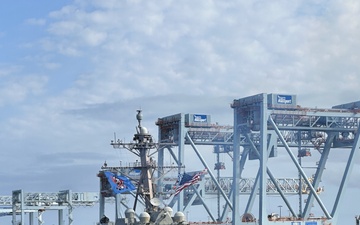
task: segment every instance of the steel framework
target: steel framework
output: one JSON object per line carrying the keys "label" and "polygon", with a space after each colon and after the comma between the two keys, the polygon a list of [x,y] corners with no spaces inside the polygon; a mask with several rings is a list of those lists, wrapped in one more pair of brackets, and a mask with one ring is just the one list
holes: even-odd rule
{"label": "steel framework", "polygon": [[[309,190],[309,194],[305,207],[299,206],[299,214],[298,216],[281,189],[277,188],[283,200],[293,217],[304,219],[309,217],[310,208],[314,201],[319,205],[327,221],[333,225],[337,223],[338,215],[338,207],[343,197],[343,191],[348,181],[349,174],[353,166],[354,158],[359,148],[359,124],[360,116],[358,108],[359,102],[336,106],[330,109],[319,109],[303,108],[295,104],[296,96],[292,95],[266,94],[260,94],[235,100],[231,106],[234,110],[234,152],[233,175],[234,181],[232,185],[233,195],[232,208],[233,224],[240,224],[239,205],[239,184],[242,168],[238,161],[243,159],[244,154],[240,154],[240,146],[249,147],[251,152],[258,156],[259,164],[256,187],[259,187],[259,203],[258,207],[260,224],[269,224],[266,206],[267,200],[266,185],[268,176],[271,180],[275,179],[268,165],[269,158],[276,147],[280,146],[284,148],[289,156],[293,165],[298,171],[300,176],[305,182]],[[351,149],[335,201],[330,213],[322,201],[316,190],[320,183],[330,150],[338,147]],[[313,148],[322,154],[312,181],[306,174],[293,153],[291,147],[301,150],[305,147]],[[249,198],[245,212],[250,212],[256,195],[252,193]],[[277,140],[271,143],[273,139]]]}
{"label": "steel framework", "polygon": [[[268,179],[266,183],[266,189],[267,195],[279,195],[277,187],[279,187],[283,191],[284,195],[298,195],[300,190],[301,194],[308,194],[308,188],[304,180],[301,181],[302,185],[302,190],[299,189],[299,178],[276,178],[275,180],[276,184],[274,184],[272,180]],[[239,185],[239,195],[247,195],[251,194],[251,193],[254,188],[256,184],[256,178],[240,178]],[[220,177],[218,180],[219,184],[226,194],[230,194],[233,178],[231,177]],[[218,194],[218,189],[216,185],[213,180],[207,177],[205,180],[205,194],[212,195]],[[322,189],[318,188],[319,193]]]}
{"label": "steel framework", "polygon": [[83,206],[92,206],[99,202],[99,193],[93,192],[73,192],[70,190],[66,190],[58,192],[25,192],[22,190],[14,190],[11,196],[0,196],[0,204],[3,208],[0,212],[3,215],[12,215],[12,225],[24,225],[26,218],[25,214],[29,214],[29,225],[34,225],[35,214],[37,214],[37,224],[39,225],[43,224],[42,214],[47,210],[54,210],[58,211],[58,225],[65,225],[64,216],[65,209],[67,212],[68,225],[72,225],[73,221],[73,217],[72,212],[74,207]]}
{"label": "steel framework", "polygon": [[[157,119],[156,125],[158,126],[158,138],[160,146],[158,150],[158,164],[163,167],[164,161],[165,153],[169,153],[178,166],[182,166],[186,165],[185,156],[185,145],[191,145],[203,165],[207,170],[211,178],[211,182],[208,182],[205,193],[209,193],[216,189],[218,193],[228,204],[231,208],[231,202],[223,188],[221,186],[211,169],[197,148],[197,145],[205,145],[220,146],[224,153],[227,152],[227,153],[231,152],[230,148],[232,148],[233,142],[233,135],[232,126],[224,126],[209,123],[210,116],[208,115],[185,114],[181,113]],[[182,211],[186,210],[188,206],[184,201],[184,193],[180,192],[179,197],[171,202],[171,206],[177,202],[177,210]],[[219,216],[216,218],[200,195],[198,195],[204,207],[213,221],[222,221]],[[162,177],[165,172],[164,170],[158,170],[158,177]],[[163,185],[163,181],[159,178],[157,187],[161,187]],[[176,146],[177,148],[177,152],[173,151]],[[178,173],[182,173],[181,169],[179,169]],[[195,119],[199,117],[199,121]]]}
{"label": "steel framework", "polygon": [[[330,109],[304,108],[296,105],[296,96],[292,95],[264,94],[266,93],[234,100],[231,106],[234,111],[234,126],[220,126],[209,122],[206,115],[184,114],[177,114],[157,119],[156,123],[158,127],[160,148],[158,152],[158,164],[163,166],[165,150],[169,152],[177,165],[185,165],[185,145],[191,145],[204,167],[208,169],[211,178],[206,192],[218,193],[226,203],[217,220],[224,221],[230,208],[232,212],[232,224],[241,224],[243,218],[240,214],[240,208],[239,195],[249,191],[249,197],[245,210],[241,215],[247,215],[252,212],[256,196],[259,195],[258,216],[258,222],[263,225],[270,223],[266,207],[266,196],[273,194],[280,195],[293,218],[299,221],[304,221],[309,217],[310,209],[314,202],[318,204],[325,216],[325,220],[335,225],[338,217],[338,206],[342,200],[343,190],[347,183],[349,174],[353,165],[353,160],[358,148],[359,110],[360,102],[346,104],[334,107]],[[334,204],[330,213],[318,195],[320,182],[331,148],[351,148],[347,163]],[[233,177],[224,183],[224,179],[215,176],[198,149],[196,145],[207,145],[220,146],[222,153],[232,154],[233,164]],[[268,162],[272,158],[276,157],[280,148],[285,150],[289,156],[292,166],[298,171],[299,177],[284,179],[282,183],[275,177],[269,167]],[[301,165],[301,157],[294,155],[293,150],[305,155],[310,154],[309,150],[314,150],[320,153],[320,159],[315,168],[317,172],[312,176],[307,176]],[[245,182],[241,175],[248,159],[257,159],[259,163],[258,172],[256,177]],[[299,205],[297,213],[286,197],[290,193],[299,193]],[[177,200],[178,211],[184,209],[183,196]],[[307,201],[303,208],[301,196],[304,193],[308,194]],[[158,177],[162,176],[164,171],[158,170]],[[163,184],[158,180],[158,188]],[[177,146],[177,153],[173,150]]]}

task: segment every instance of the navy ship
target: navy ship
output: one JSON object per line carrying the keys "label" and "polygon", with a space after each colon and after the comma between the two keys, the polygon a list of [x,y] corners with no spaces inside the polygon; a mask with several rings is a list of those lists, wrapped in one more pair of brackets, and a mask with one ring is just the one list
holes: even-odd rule
{"label": "navy ship", "polygon": [[[133,138],[133,142],[129,143],[124,143],[120,141],[112,141],[111,145],[116,148],[124,148],[136,155],[140,159],[128,165],[116,167],[110,167],[105,163],[98,175],[100,179],[101,186],[100,191],[101,195],[100,204],[100,225],[134,225],[147,224],[168,225],[189,224],[184,213],[180,211],[173,214],[172,208],[163,204],[158,193],[156,193],[156,186],[154,180],[154,171],[159,168],[154,159],[150,156],[152,150],[156,150],[158,144],[154,142],[152,135],[148,131],[146,127],[142,126],[141,122],[143,117],[139,109],[136,117],[138,124]],[[105,214],[104,204],[107,197],[115,197],[116,212],[115,219],[113,223]],[[125,208],[124,217],[119,216],[121,213],[117,210],[121,204],[125,205],[121,202],[121,194],[133,195],[134,198],[132,207],[126,205]],[[172,166],[163,166],[162,169],[167,168],[179,168]],[[198,175],[198,179],[202,178]],[[143,212],[138,213],[139,210]]]}

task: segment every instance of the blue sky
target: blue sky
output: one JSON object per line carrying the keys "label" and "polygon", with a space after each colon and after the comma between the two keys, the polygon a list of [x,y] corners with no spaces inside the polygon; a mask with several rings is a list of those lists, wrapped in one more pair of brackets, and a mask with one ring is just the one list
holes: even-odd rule
{"label": "blue sky", "polygon": [[[77,191],[98,191],[96,173],[104,160],[115,163],[122,157],[128,157],[111,149],[109,144],[114,132],[129,141],[132,137],[135,125],[135,110],[141,107],[144,111],[145,124],[156,137],[156,118],[179,113],[210,113],[216,122],[223,124],[232,124],[232,113],[230,105],[233,99],[260,93],[283,93],[296,94],[300,106],[329,108],[334,105],[360,100],[358,93],[360,63],[360,4],[357,0],[341,1],[332,0],[300,1],[204,1],[144,1],[138,0],[118,1],[114,0],[20,1],[3,0],[0,9],[0,145],[3,151],[0,176],[3,181],[0,185],[0,195],[10,195],[12,190],[21,188],[31,191],[55,191],[65,189]],[[359,190],[353,180],[352,194],[359,196]],[[360,212],[350,211],[350,217],[354,215]]]}

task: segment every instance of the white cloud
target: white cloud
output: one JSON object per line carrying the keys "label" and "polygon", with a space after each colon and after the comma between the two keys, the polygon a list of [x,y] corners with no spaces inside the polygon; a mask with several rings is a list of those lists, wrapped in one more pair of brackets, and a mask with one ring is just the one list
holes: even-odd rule
{"label": "white cloud", "polygon": [[27,19],[26,22],[27,24],[31,25],[42,26],[46,24],[46,20],[44,19],[43,19],[29,18],[31,19]]}
{"label": "white cloud", "polygon": [[10,77],[0,84],[0,106],[18,104],[22,102],[31,96],[35,96],[40,94],[44,91],[44,87],[47,82],[47,78],[44,76],[37,76],[31,75],[20,79],[16,76]]}
{"label": "white cloud", "polygon": [[[290,16],[296,16],[296,7],[292,6],[289,11],[284,9],[289,5],[276,4],[272,7],[247,6],[251,16],[247,19],[249,24],[240,23],[244,27],[232,26],[222,27],[222,21],[216,22],[217,17],[213,16],[214,21],[208,18],[215,13],[207,13],[201,18],[202,11],[213,11],[216,6],[194,7],[189,11],[202,10],[191,13],[171,16],[162,11],[160,20],[154,23],[152,19],[151,13],[158,13],[158,9],[152,12],[153,8],[147,5],[141,17],[124,17],[118,21],[118,28],[108,32],[109,40],[106,45],[113,43],[111,50],[98,52],[102,57],[98,63],[105,61],[109,69],[122,70],[118,67],[126,68],[132,76],[149,76],[153,73],[164,73],[160,76],[169,86],[176,83],[178,87],[183,87],[178,80],[173,80],[171,71],[176,68],[178,74],[184,74],[183,81],[191,92],[192,89],[197,95],[197,88],[192,88],[191,84],[197,87],[201,86],[205,93],[207,88],[213,90],[219,85],[228,86],[231,80],[238,80],[239,87],[250,86],[258,86],[257,89],[272,90],[266,85],[270,82],[276,82],[278,89],[288,91],[289,84],[293,81],[301,85],[298,89],[302,89],[307,86],[314,94],[318,94],[318,85],[327,74],[323,73],[319,74],[318,63],[311,63],[322,59],[316,56],[316,52],[312,52],[314,48],[307,48],[318,41],[318,37],[314,39],[310,34],[321,31],[321,28],[331,29],[331,25],[326,23],[322,18],[302,17],[295,19]],[[166,35],[179,27],[186,32],[174,39]],[[215,31],[219,29],[228,33],[233,32],[231,37],[225,37]],[[311,77],[320,77],[313,81],[305,76],[305,73],[316,74]],[[223,77],[222,82],[215,85],[211,82],[218,77]],[[190,14],[199,15],[198,19],[190,23]],[[124,47],[129,47],[127,51],[117,47],[124,43]],[[175,11],[171,5],[167,5],[167,11]],[[178,60],[167,65],[169,58]],[[129,11],[138,11],[132,4]],[[172,30],[168,21],[174,22]],[[257,26],[250,26],[251,22],[255,22]],[[322,44],[325,51],[328,45]],[[265,13],[266,9],[274,13]],[[324,37],[331,36],[325,32]],[[205,21],[211,21],[211,26]],[[229,93],[234,89],[229,87]],[[220,15],[226,11],[216,13]],[[120,61],[124,64],[116,65]],[[302,53],[304,48],[307,53]],[[256,31],[251,27],[257,27]],[[327,68],[327,64],[321,66]],[[197,77],[203,77],[199,81]],[[309,79],[307,83],[303,79]],[[154,29],[158,32],[149,31]],[[166,45],[162,43],[173,43]]]}
{"label": "white cloud", "polygon": [[1,68],[0,66],[0,77],[3,77],[8,76],[21,70],[21,66],[15,65],[0,64]]}

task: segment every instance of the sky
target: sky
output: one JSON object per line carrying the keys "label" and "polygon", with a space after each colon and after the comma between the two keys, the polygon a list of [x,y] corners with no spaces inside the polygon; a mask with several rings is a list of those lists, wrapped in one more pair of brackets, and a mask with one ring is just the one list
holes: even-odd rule
{"label": "sky", "polygon": [[[36,0],[1,0],[0,16],[0,145],[2,153],[0,167],[0,195],[11,195],[12,190],[23,189],[30,192],[50,192],[67,189],[75,191],[98,191],[97,173],[104,161],[115,164],[120,160],[131,159],[130,155],[120,151],[113,150],[109,144],[116,131],[116,136],[130,141],[136,126],[135,114],[137,109],[142,108],[144,116],[144,124],[157,138],[156,118],[179,113],[202,113],[212,115],[212,121],[232,125],[231,102],[235,99],[261,93],[276,93],[295,94],[299,105],[306,107],[329,108],[336,105],[360,100],[358,93],[360,63],[360,2],[355,0],[301,0],[288,1],[282,0],[266,1],[262,0],[222,1],[200,0],[196,1],[86,0],[66,0],[60,1]],[[360,174],[355,170],[346,198],[350,203],[355,195],[359,201],[360,191],[354,177]],[[354,202],[342,217],[353,223],[353,216],[359,213]],[[341,157],[336,157],[333,162],[342,164]],[[359,168],[360,161],[357,157],[355,168]],[[338,174],[336,169],[328,169],[334,173]]]}

